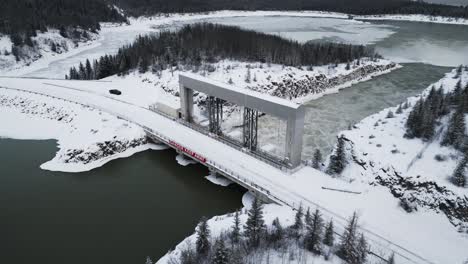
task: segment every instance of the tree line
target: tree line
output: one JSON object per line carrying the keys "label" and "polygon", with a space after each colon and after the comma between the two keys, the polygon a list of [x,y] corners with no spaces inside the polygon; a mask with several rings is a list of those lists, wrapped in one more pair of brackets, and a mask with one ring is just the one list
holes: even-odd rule
{"label": "tree line", "polygon": [[204,63],[213,63],[222,59],[228,59],[258,62],[274,63],[292,66],[315,65],[348,62],[366,56],[370,57],[377,56],[373,48],[357,45],[322,42],[310,42],[303,44],[277,36],[244,29],[238,27],[207,23],[196,23],[198,24],[187,25],[177,31],[166,31],[153,35],[140,36],[131,44],[120,48],[116,55],[106,55],[91,63],[86,61],[76,68],[71,68],[67,77],[71,79],[100,79],[115,74],[122,73],[138,68],[141,73],[150,70],[157,71],[182,65],[190,65],[198,68]]}
{"label": "tree line", "polygon": [[[453,183],[461,187],[466,186],[467,179],[465,171],[468,164],[468,139],[466,132],[465,115],[468,114],[468,84],[462,88],[462,83],[461,76],[464,70],[468,71],[468,67],[464,68],[461,64],[456,71],[455,79],[458,79],[452,92],[445,94],[442,87],[432,87],[427,97],[418,100],[410,113],[406,122],[406,132],[405,136],[409,138],[420,138],[426,141],[432,140],[437,134],[436,128],[440,125],[440,120],[445,116],[449,115],[449,120],[447,124],[439,128],[442,133],[441,145],[446,146],[450,146],[462,152],[463,156],[452,176]],[[399,109],[407,107],[407,102],[406,105],[400,106]]]}
{"label": "tree line", "polygon": [[37,31],[46,32],[48,28],[53,28],[62,29],[78,27],[85,30],[96,31],[100,29],[99,22],[123,22],[127,20],[118,11],[110,7],[108,2],[101,0],[49,0],[45,1],[41,0],[2,0],[0,11],[0,33],[11,35],[15,46],[32,43],[31,38],[35,36]]}
{"label": "tree line", "polygon": [[[203,264],[207,263],[218,264],[226,264],[257,263],[269,257],[272,251],[277,253],[276,256],[285,258],[289,260],[295,259],[299,260],[302,256],[302,261],[307,261],[305,252],[310,252],[317,256],[322,256],[329,260],[332,255],[336,255],[346,263],[353,264],[364,264],[368,259],[369,245],[364,235],[358,232],[358,218],[355,212],[350,219],[342,234],[335,232],[333,220],[326,222],[318,208],[312,212],[307,208],[306,213],[301,205],[296,212],[294,223],[290,226],[284,227],[278,218],[274,219],[270,225],[266,224],[263,215],[263,207],[261,201],[256,197],[253,202],[252,206],[248,211],[247,219],[242,226],[239,212],[235,213],[231,228],[223,231],[218,235],[212,235],[206,218],[202,219],[197,226],[195,243],[189,245],[181,251],[179,256],[170,260],[170,264]],[[388,263],[394,264],[394,258],[392,254],[388,259]],[[148,258],[147,263],[153,263]],[[337,237],[339,234],[339,242]]]}
{"label": "tree line", "polygon": [[437,15],[462,18],[468,18],[468,8],[439,4],[427,3],[422,1],[400,0],[312,0],[308,1],[300,0],[234,0],[174,0],[170,1],[162,0],[112,0],[118,5],[122,7],[132,16],[149,15],[153,15],[158,13],[179,12],[200,12],[220,10],[311,10],[338,12],[361,15],[392,14],[412,14]]}

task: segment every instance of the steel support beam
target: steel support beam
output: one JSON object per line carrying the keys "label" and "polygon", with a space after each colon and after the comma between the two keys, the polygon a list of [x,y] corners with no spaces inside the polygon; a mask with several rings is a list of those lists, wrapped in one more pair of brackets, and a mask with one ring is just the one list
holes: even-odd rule
{"label": "steel support beam", "polygon": [[222,131],[221,130],[221,125],[223,117],[223,100],[216,98],[212,96],[208,96],[207,99],[207,107],[209,122],[209,131],[218,135],[220,135]]}
{"label": "steel support beam", "polygon": [[222,83],[214,81],[204,77],[189,73],[180,73],[179,77],[182,118],[190,122],[192,121],[193,109],[193,90],[207,94],[212,99],[208,99],[207,105],[209,104],[208,110],[210,125],[210,131],[217,134],[221,134],[222,110],[222,100],[244,107],[243,120],[243,138],[241,142],[243,146],[252,150],[258,150],[257,136],[258,130],[258,112],[274,116],[287,122],[285,145],[285,161],[293,168],[299,166],[301,162],[302,143],[305,112],[304,106],[293,103],[287,100],[274,97],[243,88],[235,87]]}
{"label": "steel support beam", "polygon": [[246,147],[251,150],[255,150],[257,149],[258,141],[258,111],[254,109],[251,109],[247,107],[244,107],[243,118],[243,143],[244,147]]}

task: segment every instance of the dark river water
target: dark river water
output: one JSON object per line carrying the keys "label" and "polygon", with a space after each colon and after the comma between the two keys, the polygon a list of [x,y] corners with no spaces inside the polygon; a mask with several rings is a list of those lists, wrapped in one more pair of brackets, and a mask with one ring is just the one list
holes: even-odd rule
{"label": "dark river water", "polygon": [[171,150],[157,151],[148,151],[137,154],[129,158],[113,161],[102,167],[89,172],[75,174],[51,172],[39,169],[39,165],[53,157],[56,150],[56,141],[29,141],[0,139],[0,263],[42,263],[46,264],[65,263],[90,264],[117,263],[144,263],[147,255],[157,259],[193,232],[198,220],[203,216],[211,217],[233,211],[241,207],[241,198],[245,190],[236,186],[225,188],[213,184],[202,177],[208,175],[207,169],[199,165],[179,166],[175,159],[175,152]]}
{"label": "dark river water", "polygon": [[[215,185],[202,178],[209,172],[200,165],[180,166],[175,160],[175,152],[168,150],[139,153],[129,158],[116,160],[90,172],[73,174],[42,171],[38,166],[53,157],[56,150],[56,141],[25,141],[0,139],[0,263],[42,263],[46,264],[81,263],[144,263],[146,256],[158,259],[185,237],[193,233],[196,224],[202,216],[213,216],[233,211],[241,206],[241,197],[245,190],[235,186],[226,188]],[[413,62],[403,68],[309,103],[306,118],[304,155],[308,157],[316,147],[328,152],[334,143],[336,134],[350,125],[373,113],[404,101],[406,97],[418,94],[431,83],[441,78],[450,68],[446,67],[468,62],[468,27],[400,22],[357,23],[353,21],[329,19],[278,17],[263,18],[241,18],[213,19],[208,21],[238,25],[303,41],[314,39],[334,40],[358,44],[375,44],[378,51],[386,57],[401,62]],[[126,32],[105,35],[102,45],[66,59],[51,63],[49,67],[29,74],[33,76],[52,77],[63,77],[68,68],[84,58],[98,56],[117,49],[121,44],[126,43],[140,32]]]}

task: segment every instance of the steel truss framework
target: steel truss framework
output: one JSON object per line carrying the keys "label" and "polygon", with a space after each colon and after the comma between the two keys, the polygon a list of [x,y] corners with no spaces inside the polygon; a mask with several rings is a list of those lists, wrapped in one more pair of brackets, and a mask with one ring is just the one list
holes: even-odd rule
{"label": "steel truss framework", "polygon": [[222,133],[221,129],[221,125],[223,117],[223,106],[224,100],[210,96],[208,96],[207,101],[207,106],[209,121],[209,131],[218,135]]}
{"label": "steel truss framework", "polygon": [[256,150],[258,141],[257,142],[258,134],[258,110],[247,108],[249,107],[244,107],[243,118],[243,146],[248,148],[251,150]]}
{"label": "steel truss framework", "polygon": [[193,101],[194,91],[198,91],[207,95],[207,110],[209,117],[209,129],[210,133],[216,133],[222,138],[231,141],[228,137],[224,137],[221,130],[223,103],[226,101],[245,108],[243,114],[243,135],[240,141],[232,139],[234,144],[239,144],[263,156],[262,152],[259,148],[257,140],[258,124],[258,113],[264,113],[286,121],[286,135],[284,150],[284,163],[289,167],[293,168],[301,165],[301,159],[305,109],[302,105],[298,105],[289,101],[276,98],[253,91],[220,83],[198,75],[189,73],[180,73],[179,78],[180,96],[181,102],[180,117],[189,122],[193,122]]}

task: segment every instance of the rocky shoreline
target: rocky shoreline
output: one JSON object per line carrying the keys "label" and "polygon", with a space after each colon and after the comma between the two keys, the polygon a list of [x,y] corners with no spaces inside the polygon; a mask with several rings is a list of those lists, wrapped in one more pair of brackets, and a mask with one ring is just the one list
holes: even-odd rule
{"label": "rocky shoreline", "polygon": [[[145,137],[135,139],[131,140],[120,140],[99,142],[94,145],[87,150],[81,149],[68,149],[64,154],[59,157],[64,163],[74,163],[87,164],[121,153],[131,148],[135,148],[149,143],[148,139]],[[92,151],[88,150],[91,149]]]}
{"label": "rocky shoreline", "polygon": [[341,74],[329,78],[323,73],[316,75],[306,75],[301,79],[297,79],[292,75],[285,75],[281,82],[271,82],[270,84],[255,86],[248,86],[249,89],[264,93],[268,93],[271,95],[290,100],[308,96],[312,94],[318,94],[323,93],[330,89],[332,89],[350,82],[357,82],[379,73],[383,73],[397,67],[396,63],[390,62],[392,63],[381,65],[375,65],[371,64],[360,67],[348,74]]}

